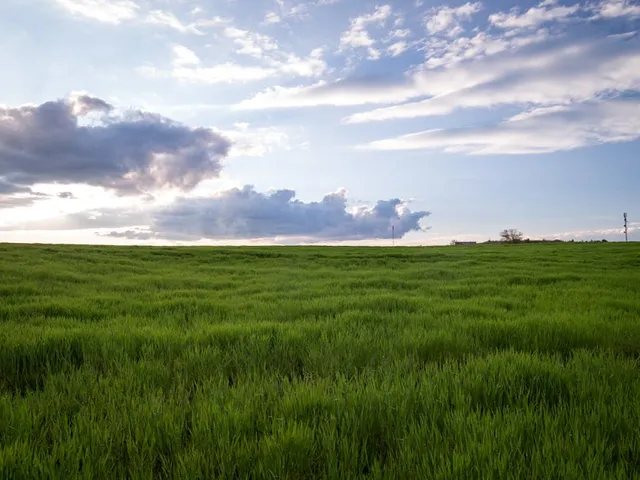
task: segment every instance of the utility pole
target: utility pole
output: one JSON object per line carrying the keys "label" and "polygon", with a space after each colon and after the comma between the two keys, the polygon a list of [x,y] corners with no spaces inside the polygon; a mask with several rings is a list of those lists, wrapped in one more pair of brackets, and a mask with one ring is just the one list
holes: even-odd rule
{"label": "utility pole", "polygon": [[628,228],[627,213],[625,213],[623,214],[624,222],[624,228],[625,238],[625,242],[628,242]]}
{"label": "utility pole", "polygon": [[395,227],[396,226],[392,225],[392,246],[395,246]]}

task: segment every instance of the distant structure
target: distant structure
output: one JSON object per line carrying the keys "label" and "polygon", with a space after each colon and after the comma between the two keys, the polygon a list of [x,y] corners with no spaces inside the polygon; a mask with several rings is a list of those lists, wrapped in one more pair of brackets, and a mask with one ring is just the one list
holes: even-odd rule
{"label": "distant structure", "polygon": [[624,226],[625,242],[628,242],[628,228],[627,213],[625,213],[623,214],[624,222]]}
{"label": "distant structure", "polygon": [[477,242],[473,241],[454,241],[453,240],[452,245],[457,246],[466,246],[477,245]]}

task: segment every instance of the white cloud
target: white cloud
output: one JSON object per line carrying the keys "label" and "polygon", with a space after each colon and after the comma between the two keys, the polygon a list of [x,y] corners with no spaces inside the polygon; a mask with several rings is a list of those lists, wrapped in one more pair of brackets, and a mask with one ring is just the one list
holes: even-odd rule
{"label": "white cloud", "polygon": [[[538,47],[534,45],[526,51],[507,52],[471,62],[455,64],[443,70],[428,70],[418,75],[425,86],[423,91],[434,96],[422,101],[382,108],[353,115],[346,119],[346,123],[354,123],[447,114],[459,108],[489,107],[504,104],[528,104],[540,106],[588,100],[604,93],[640,89],[640,50],[633,39],[611,37],[564,44],[553,43]],[[450,91],[444,91],[442,83],[448,79],[453,87]]]}
{"label": "white cloud", "polygon": [[199,57],[191,50],[181,45],[175,45],[173,48],[173,66],[179,67],[189,65],[198,65],[200,61]]}
{"label": "white cloud", "polygon": [[471,37],[461,36],[451,41],[440,39],[430,39],[425,46],[427,60],[425,66],[429,68],[436,68],[467,60],[476,59],[492,55],[508,50],[515,50],[530,44],[541,42],[549,39],[551,34],[545,29],[540,29],[534,32],[510,36],[502,35],[492,35],[482,31]]}
{"label": "white cloud", "polygon": [[[199,58],[194,52],[183,46],[174,46],[172,52],[172,70],[165,70],[149,65],[140,66],[136,69],[139,74],[152,78],[174,78],[183,82],[206,84],[228,83],[237,82],[244,83],[263,80],[271,77],[282,76],[316,77],[322,74],[327,67],[326,63],[323,59],[323,49],[315,49],[306,57],[300,57],[296,55],[279,52],[277,56],[264,56],[260,65],[244,65],[229,61],[211,66],[204,66]],[[260,58],[265,52],[265,44],[259,44],[248,42],[241,45],[242,52]],[[247,37],[243,33],[238,37],[244,41]]]}
{"label": "white cloud", "polygon": [[497,27],[504,29],[517,28],[531,28],[536,27],[546,22],[557,21],[566,19],[580,10],[580,5],[577,4],[569,6],[556,6],[547,0],[545,0],[536,7],[532,7],[523,14],[519,14],[519,10],[515,8],[508,13],[500,12],[495,14],[489,15],[488,19],[490,23]]}
{"label": "white cloud", "polygon": [[[611,238],[612,237],[621,240],[624,238],[624,232],[623,228],[611,228],[607,229],[602,229],[586,230],[562,232],[549,234],[537,234],[532,236],[532,238],[541,239],[557,239],[568,240],[573,239],[580,240],[587,239],[585,240],[593,239],[597,240],[607,237]],[[629,223],[628,233],[640,232],[640,223]]]}
{"label": "white cloud", "polygon": [[369,34],[367,27],[372,24],[383,25],[392,13],[392,8],[388,5],[377,6],[373,13],[360,16],[352,19],[348,30],[343,33],[340,39],[340,50],[343,51],[348,48],[368,48],[370,55],[376,42]]}
{"label": "white cloud", "polygon": [[327,68],[327,64],[322,58],[324,53],[322,48],[317,48],[312,51],[308,57],[302,58],[294,54],[289,54],[285,60],[281,62],[276,62],[276,68],[278,68],[280,72],[302,77],[316,77],[322,75]]}
{"label": "white cloud", "polygon": [[603,18],[607,19],[621,17],[625,17],[636,18],[640,17],[640,5],[631,3],[627,0],[605,0],[594,6],[591,8],[596,11],[595,18]]}
{"label": "white cloud", "polygon": [[282,22],[280,16],[274,12],[270,12],[265,16],[264,23],[269,24],[274,24]]}
{"label": "white cloud", "polygon": [[57,4],[72,14],[98,21],[106,23],[118,24],[125,20],[129,20],[134,19],[137,15],[139,7],[133,0],[57,0]]}
{"label": "white cloud", "polygon": [[388,47],[388,52],[394,57],[400,55],[405,52],[408,48],[408,44],[404,41],[400,41],[393,44]]}
{"label": "white cloud", "polygon": [[[246,66],[237,64],[230,62],[226,62],[210,67],[185,67],[185,66],[174,68],[169,74],[174,78],[183,81],[193,83],[209,84],[238,82],[242,83],[262,80],[277,74],[276,70],[259,66]],[[140,73],[147,73],[144,70]]]}
{"label": "white cloud", "polygon": [[239,47],[236,51],[236,53],[244,55],[252,56],[256,58],[262,58],[265,53],[278,50],[278,45],[276,41],[269,36],[232,27],[226,27],[223,32],[226,37],[232,39],[235,44]]}
{"label": "white cloud", "polygon": [[449,36],[454,37],[458,35],[464,30],[461,25],[461,21],[469,20],[473,14],[479,12],[482,7],[481,2],[471,3],[469,2],[461,6],[452,8],[447,6],[442,6],[431,9],[425,19],[425,27],[430,34],[438,34],[443,33]]}
{"label": "white cloud", "polygon": [[350,105],[360,105],[374,103],[392,103],[396,101],[410,98],[416,95],[416,90],[407,84],[388,85],[390,84],[360,83],[352,84],[346,83],[330,84],[322,81],[310,86],[301,86],[289,87],[277,86],[271,87],[240,103],[233,108],[237,110],[245,110],[279,108],[309,107],[323,105],[345,106]]}
{"label": "white cloud", "polygon": [[408,29],[397,29],[390,32],[390,38],[406,38],[410,36],[412,32]]}
{"label": "white cloud", "polygon": [[473,155],[506,154],[536,154],[568,150],[605,143],[631,141],[640,138],[640,99],[612,99],[571,105],[540,108],[513,117],[497,125],[452,129],[430,130],[379,141],[375,141],[360,148],[384,150],[433,149],[454,153],[464,153]]}
{"label": "white cloud", "polygon": [[278,150],[289,150],[292,148],[290,135],[283,129],[276,127],[253,127],[247,123],[242,123],[238,122],[233,125],[234,129],[212,129],[217,133],[228,139],[233,143],[229,152],[229,157],[257,156],[260,157],[268,153]]}
{"label": "white cloud", "polygon": [[197,28],[196,24],[184,24],[173,14],[169,12],[158,10],[151,10],[145,19],[145,22],[151,24],[164,26],[173,29],[182,33],[190,33],[200,35],[205,35],[202,31]]}

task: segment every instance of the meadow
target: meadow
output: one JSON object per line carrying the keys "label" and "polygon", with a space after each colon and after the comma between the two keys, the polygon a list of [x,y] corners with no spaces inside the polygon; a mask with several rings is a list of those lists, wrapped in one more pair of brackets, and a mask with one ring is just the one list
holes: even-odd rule
{"label": "meadow", "polygon": [[96,478],[275,479],[386,479],[549,478],[568,479],[639,478],[640,472],[640,244],[609,243],[417,248],[303,247],[176,248],[27,245],[0,244],[0,479]]}

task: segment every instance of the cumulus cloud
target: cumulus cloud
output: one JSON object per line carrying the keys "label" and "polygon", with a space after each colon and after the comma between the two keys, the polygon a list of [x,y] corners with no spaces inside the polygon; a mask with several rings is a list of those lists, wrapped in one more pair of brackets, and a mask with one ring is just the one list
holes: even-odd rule
{"label": "cumulus cloud", "polygon": [[453,38],[463,32],[462,22],[470,20],[472,16],[482,8],[482,4],[479,2],[472,3],[468,2],[458,7],[441,6],[430,9],[425,19],[425,27],[430,34],[445,34]]}
{"label": "cumulus cloud", "polygon": [[[36,106],[0,107],[0,177],[13,184],[27,186],[39,183],[82,183],[111,189],[122,194],[138,193],[163,187],[189,189],[205,179],[218,176],[223,158],[227,155],[231,143],[209,128],[191,128],[155,114],[139,111],[128,111],[116,116],[111,105],[101,99],[84,95],[48,102]],[[85,115],[97,116],[96,121],[86,124]]]}
{"label": "cumulus cloud", "polygon": [[138,15],[139,6],[132,0],[56,0],[57,4],[66,11],[74,15],[105,23],[118,24],[126,20],[134,19]]}
{"label": "cumulus cloud", "polygon": [[371,206],[348,210],[346,192],[342,190],[325,196],[321,201],[307,203],[296,199],[294,190],[279,190],[269,193],[259,193],[251,185],[238,189],[231,189],[212,197],[182,198],[170,205],[162,207],[155,212],[149,229],[111,233],[111,235],[129,238],[147,238],[196,240],[205,239],[252,239],[274,237],[301,237],[318,240],[345,240],[391,238],[393,226],[397,236],[401,237],[411,231],[421,230],[420,220],[428,216],[428,212],[410,210],[406,203],[399,199],[380,201]]}
{"label": "cumulus cloud", "polygon": [[[456,109],[486,107],[504,104],[532,104],[541,106],[588,100],[605,93],[621,92],[640,89],[640,49],[636,40],[622,36],[612,36],[607,38],[534,44],[514,52],[510,50],[474,61],[455,64],[444,70],[423,71],[421,78],[431,90],[432,98],[355,114],[346,119],[346,123],[353,123],[449,114]],[[468,83],[461,82],[460,87],[450,92],[437,90],[443,71],[447,73],[453,85],[457,79],[467,79]]]}
{"label": "cumulus cloud", "polygon": [[368,31],[368,26],[373,25],[383,26],[392,14],[391,6],[387,5],[382,5],[375,8],[374,12],[356,17],[351,20],[349,28],[341,35],[340,42],[340,50],[343,51],[350,48],[367,48],[370,59],[377,59],[381,53],[374,47],[376,40],[372,37]]}
{"label": "cumulus cloud", "polygon": [[531,154],[561,151],[607,143],[631,141],[640,138],[640,98],[626,99],[617,98],[570,105],[538,108],[512,117],[497,125],[450,129],[430,130],[373,142],[360,148],[383,150],[431,149],[455,153],[463,153],[475,155],[494,154]]}

